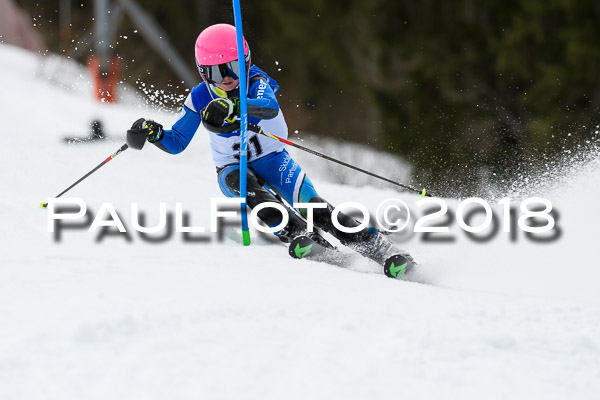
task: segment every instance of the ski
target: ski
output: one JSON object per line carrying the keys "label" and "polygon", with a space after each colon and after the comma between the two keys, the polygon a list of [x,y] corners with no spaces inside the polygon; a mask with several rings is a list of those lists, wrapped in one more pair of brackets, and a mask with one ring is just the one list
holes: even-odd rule
{"label": "ski", "polygon": [[385,261],[384,266],[384,274],[388,277],[393,278],[400,279],[409,275],[414,270],[415,264],[411,257],[407,255],[399,254],[395,254],[390,257]]}
{"label": "ski", "polygon": [[[324,262],[338,266],[347,266],[351,258],[351,254],[341,252],[335,248],[328,248],[318,243],[309,237],[304,235],[297,237],[290,242],[288,250],[291,257],[298,259],[309,259]],[[415,267],[415,263],[411,256],[407,254],[393,254],[385,259],[383,265],[384,274],[388,277],[398,279],[402,279],[411,273]],[[356,253],[363,256],[381,264],[378,260],[365,254]]]}
{"label": "ski", "polygon": [[409,277],[413,271],[416,264],[411,256],[397,247],[386,238],[384,234],[380,232],[376,232],[363,241],[349,244],[348,247],[365,257],[370,259],[383,266],[384,273],[387,277],[399,279],[403,279]]}
{"label": "ski", "polygon": [[289,253],[291,257],[298,259],[308,258],[313,260],[326,262],[337,265],[343,264],[345,258],[343,253],[335,248],[328,248],[318,243],[306,235],[301,235],[292,240],[289,245]]}

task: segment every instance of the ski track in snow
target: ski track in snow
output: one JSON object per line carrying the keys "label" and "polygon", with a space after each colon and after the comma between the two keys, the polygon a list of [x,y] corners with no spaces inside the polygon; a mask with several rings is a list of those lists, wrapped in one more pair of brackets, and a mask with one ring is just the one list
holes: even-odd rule
{"label": "ski track in snow", "polygon": [[[289,259],[286,248],[270,238],[253,235],[254,246],[242,248],[235,226],[227,229],[222,241],[211,237],[209,243],[184,243],[179,233],[163,244],[146,243],[132,230],[130,243],[114,235],[96,243],[94,233],[66,230],[58,244],[47,230],[47,213],[38,208],[40,202],[61,191],[117,149],[124,141],[124,131],[140,116],[152,117],[168,126],[176,117],[133,105],[97,104],[89,94],[56,87],[36,73],[43,58],[10,46],[0,44],[0,76],[2,121],[0,217],[4,228],[0,232],[0,399],[192,399],[414,398],[419,399],[459,398],[592,399],[600,393],[600,317],[599,274],[594,252],[599,214],[594,201],[600,194],[596,159],[569,179],[572,187],[586,187],[585,196],[561,186],[543,194],[561,211],[562,239],[547,245],[535,244],[521,237],[514,244],[501,234],[488,244],[474,244],[454,229],[454,244],[427,244],[415,238],[403,244],[420,263],[420,283],[389,280],[375,263],[359,259],[346,269],[312,261]],[[194,225],[209,226],[209,198],[220,196],[206,138],[199,131],[186,152],[172,157],[149,145],[140,152],[128,150],[71,191],[97,213],[102,202],[112,202],[131,230],[130,202],[137,201],[149,215],[148,224],[156,223],[156,209],[162,200],[172,212],[175,202],[182,202]],[[310,158],[298,157],[321,194],[334,204],[349,200],[362,202],[372,210],[385,198],[397,197],[413,204],[419,198],[387,188],[354,187],[332,183],[311,168]],[[61,136],[87,133],[94,118],[102,119],[111,142],[64,146]]]}

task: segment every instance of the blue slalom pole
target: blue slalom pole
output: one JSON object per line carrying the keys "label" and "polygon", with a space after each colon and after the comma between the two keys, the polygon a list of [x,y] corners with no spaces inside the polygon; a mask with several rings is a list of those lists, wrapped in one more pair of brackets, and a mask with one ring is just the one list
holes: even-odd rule
{"label": "blue slalom pole", "polygon": [[241,205],[242,231],[243,242],[244,246],[248,246],[251,242],[248,224],[246,196],[247,196],[247,137],[248,125],[247,102],[247,76],[244,49],[243,40],[243,34],[241,13],[240,0],[233,0],[234,15],[237,41],[237,48],[239,65],[240,79],[239,88],[240,86],[240,138],[241,142],[240,151],[240,196],[243,200]]}

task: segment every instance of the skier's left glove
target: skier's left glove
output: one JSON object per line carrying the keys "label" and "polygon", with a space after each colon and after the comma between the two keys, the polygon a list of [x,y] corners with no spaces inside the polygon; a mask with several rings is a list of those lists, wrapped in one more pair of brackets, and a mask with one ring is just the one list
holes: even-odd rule
{"label": "skier's left glove", "polygon": [[131,147],[138,150],[141,150],[146,140],[149,142],[154,143],[158,142],[163,139],[164,133],[163,128],[161,124],[152,120],[148,120],[141,118],[134,122],[130,130],[127,131],[127,144]]}
{"label": "skier's left glove", "polygon": [[202,111],[202,120],[214,127],[222,127],[226,122],[231,123],[235,122],[235,117],[240,113],[239,98],[220,98],[211,101]]}

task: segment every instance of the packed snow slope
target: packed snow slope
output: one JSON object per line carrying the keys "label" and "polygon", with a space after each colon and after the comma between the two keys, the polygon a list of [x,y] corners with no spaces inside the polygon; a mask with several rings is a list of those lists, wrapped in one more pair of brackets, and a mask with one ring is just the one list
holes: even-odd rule
{"label": "packed snow slope", "polygon": [[[93,100],[83,71],[58,87],[55,79],[40,72],[49,59],[5,45],[0,46],[0,106],[2,127],[0,153],[0,399],[24,399],[322,399],[451,399],[593,399],[600,393],[600,276],[597,255],[599,157],[593,155],[573,173],[565,172],[542,191],[532,186],[531,196],[546,196],[560,213],[561,238],[545,245],[530,241],[521,231],[514,242],[502,231],[486,243],[475,243],[451,223],[452,243],[427,243],[416,235],[407,240],[390,236],[420,262],[418,283],[386,279],[380,266],[358,259],[346,268],[289,258],[286,248],[269,236],[253,234],[253,246],[242,247],[237,226],[224,227],[222,236],[193,234],[205,240],[185,243],[181,233],[159,243],[146,242],[132,228],[131,203],[135,201],[148,216],[146,226],[157,223],[159,203],[164,201],[171,212],[179,201],[190,216],[190,225],[209,227],[211,197],[221,197],[205,134],[200,130],[186,151],[173,157],[149,145],[141,151],[127,150],[69,193],[84,200],[90,211],[97,212],[105,201],[113,204],[129,231],[129,239],[115,235],[101,237],[84,229],[63,231],[60,242],[47,229],[47,210],[39,210],[39,203],[58,193],[118,149],[130,124],[142,115],[171,125],[176,115],[156,112],[130,101],[125,104],[100,104]],[[290,150],[312,178],[319,192],[331,202],[358,201],[373,211],[381,201],[394,196],[405,201],[415,210],[418,197],[361,181],[361,187],[339,184],[335,174],[316,167],[313,157]],[[401,162],[378,164],[383,156],[358,146],[338,149],[348,161],[398,180],[407,178]],[[112,140],[93,144],[65,145],[60,137],[71,134],[86,135],[92,119],[101,119]],[[446,199],[454,210],[459,200]]]}

